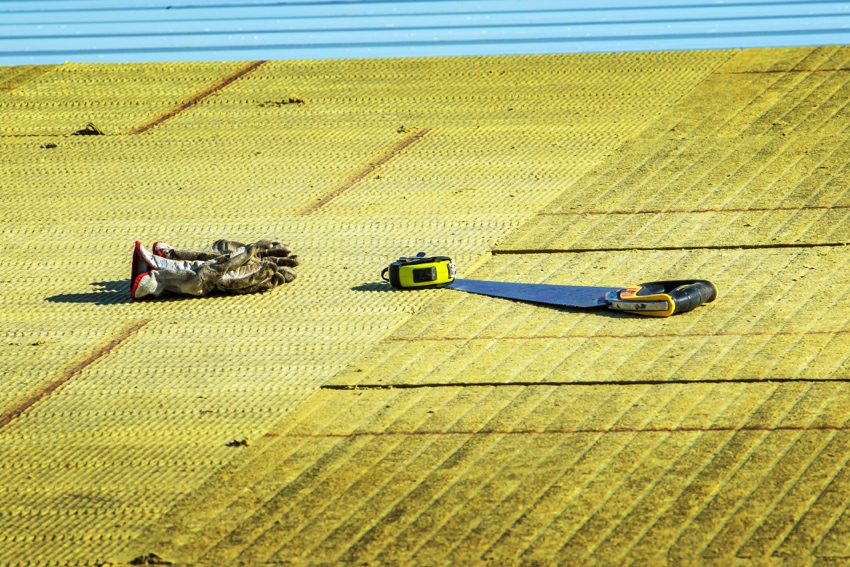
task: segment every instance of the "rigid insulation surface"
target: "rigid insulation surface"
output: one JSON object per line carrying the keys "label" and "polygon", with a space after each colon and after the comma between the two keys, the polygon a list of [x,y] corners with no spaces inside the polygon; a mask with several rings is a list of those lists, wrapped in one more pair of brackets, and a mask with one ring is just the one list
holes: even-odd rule
{"label": "rigid insulation surface", "polygon": [[[417,59],[0,67],[0,565],[92,565],[145,558],[197,565],[330,563],[395,564],[695,562],[722,565],[778,562],[839,564],[849,556],[850,389],[848,211],[850,49],[822,48]],[[394,291],[378,277],[390,260],[420,251],[454,256],[463,277],[587,285],[621,285],[674,277],[711,278],[721,291],[717,302],[669,319],[533,306],[446,290]],[[134,240],[196,246],[222,237],[245,240],[273,237],[289,242],[304,261],[294,282],[263,295],[132,302],[129,298],[130,259]]]}

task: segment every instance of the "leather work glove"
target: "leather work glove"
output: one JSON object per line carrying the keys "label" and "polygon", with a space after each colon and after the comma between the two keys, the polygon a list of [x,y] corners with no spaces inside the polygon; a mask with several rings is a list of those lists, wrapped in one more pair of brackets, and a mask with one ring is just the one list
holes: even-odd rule
{"label": "leather work glove", "polygon": [[[227,254],[232,254],[247,246],[243,243],[221,239],[200,250],[186,249],[178,250],[163,242],[155,242],[153,246],[154,254],[170,259],[195,261],[200,260],[204,261],[214,259]],[[271,244],[268,248],[261,249],[257,257],[264,258],[280,258],[279,264],[294,267],[299,264],[297,256],[290,256],[291,248],[287,245],[282,244],[276,240],[263,240],[255,244],[262,243],[266,245]]]}
{"label": "leather work glove", "polygon": [[156,242],[151,253],[138,240],[134,248],[132,269],[131,298],[158,297],[165,292],[197,296],[204,296],[216,291],[241,294],[263,292],[295,279],[296,274],[293,268],[299,264],[299,257],[290,255],[291,249],[276,240],[263,240],[247,245],[232,241],[220,240],[201,250],[177,250],[163,242]]}

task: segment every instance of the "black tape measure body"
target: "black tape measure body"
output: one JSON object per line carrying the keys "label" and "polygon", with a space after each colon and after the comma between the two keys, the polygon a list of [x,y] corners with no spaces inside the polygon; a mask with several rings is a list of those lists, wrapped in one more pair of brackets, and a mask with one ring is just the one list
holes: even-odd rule
{"label": "black tape measure body", "polygon": [[452,259],[446,256],[438,256],[426,257],[422,251],[414,257],[403,257],[389,265],[382,273],[382,277],[385,281],[389,281],[394,288],[401,289],[442,287],[450,284],[454,281],[456,274],[456,268]]}

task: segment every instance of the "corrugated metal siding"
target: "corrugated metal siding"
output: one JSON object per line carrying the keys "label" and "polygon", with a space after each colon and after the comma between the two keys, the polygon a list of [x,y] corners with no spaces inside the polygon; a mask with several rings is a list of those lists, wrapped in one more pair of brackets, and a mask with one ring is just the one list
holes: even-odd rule
{"label": "corrugated metal siding", "polygon": [[40,1],[0,0],[0,65],[76,62],[97,62],[341,58],[635,51],[846,44],[850,43],[850,2],[753,0],[743,1],[657,0],[638,6],[626,0],[573,1],[543,0],[510,1],[434,0],[421,1],[399,0],[324,0],[183,2],[170,0],[62,0]]}

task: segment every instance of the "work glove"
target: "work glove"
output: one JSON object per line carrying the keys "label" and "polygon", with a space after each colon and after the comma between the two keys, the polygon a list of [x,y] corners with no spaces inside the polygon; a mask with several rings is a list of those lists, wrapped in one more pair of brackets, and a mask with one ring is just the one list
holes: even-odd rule
{"label": "work glove", "polygon": [[[257,248],[256,256],[241,267],[229,270],[215,286],[220,291],[235,293],[253,293],[259,291],[265,291],[283,283],[288,283],[295,279],[296,273],[291,269],[299,265],[300,261],[297,255],[291,255],[291,248],[275,240],[263,240],[254,244]],[[153,246],[154,254],[169,259],[191,261],[208,261],[235,254],[249,246],[239,242],[221,239],[202,249],[177,249],[163,242],[156,242]],[[265,273],[260,269],[263,264],[275,263],[277,267],[276,271],[269,279],[263,279]]]}
{"label": "work glove", "polygon": [[[247,246],[239,242],[221,239],[202,249],[177,249],[163,242],[155,242],[153,246],[154,254],[173,260],[204,261],[214,259],[227,254],[232,254]],[[255,244],[263,243],[269,246],[259,251],[258,258],[279,258],[278,264],[293,267],[298,265],[298,256],[291,256],[291,248],[287,245],[282,244],[276,240],[264,240]]]}
{"label": "work glove", "polygon": [[299,264],[299,257],[290,255],[292,250],[276,240],[263,240],[247,245],[232,241],[220,240],[202,250],[177,250],[163,242],[156,242],[151,253],[137,240],[134,251],[132,271],[131,298],[157,297],[166,292],[197,296],[204,296],[216,291],[241,294],[267,291],[295,279],[296,274],[293,268]]}

